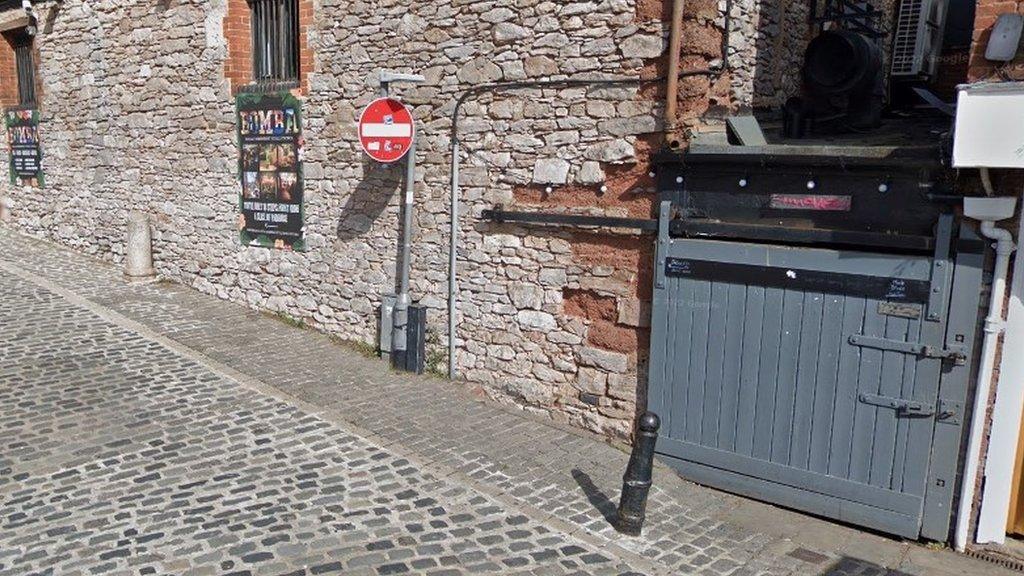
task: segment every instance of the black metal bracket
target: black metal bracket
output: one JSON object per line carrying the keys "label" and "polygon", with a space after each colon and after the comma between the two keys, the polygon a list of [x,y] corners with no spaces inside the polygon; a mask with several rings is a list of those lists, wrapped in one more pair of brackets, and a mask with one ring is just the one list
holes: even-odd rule
{"label": "black metal bracket", "polygon": [[[670,235],[677,237],[701,237],[801,244],[834,244],[928,252],[934,249],[934,239],[926,236],[900,235],[880,233],[773,226],[721,222],[712,220],[678,218],[670,221]],[[481,219],[499,223],[631,229],[643,233],[657,233],[659,219],[649,219],[504,210],[501,206],[481,211]]]}
{"label": "black metal bracket", "polygon": [[745,239],[796,244],[836,244],[862,247],[888,248],[913,251],[929,252],[933,250],[934,244],[933,238],[925,236],[906,235],[827,229],[803,228],[720,222],[710,220],[692,219],[676,219],[671,222],[670,229],[673,236],[725,238]]}
{"label": "black metal bracket", "polygon": [[949,361],[958,366],[966,364],[967,359],[963,346],[956,346],[945,348],[940,348],[916,342],[910,342],[859,335],[851,335],[848,340],[851,345],[920,356],[927,358],[934,358]]}
{"label": "black metal bracket", "polygon": [[935,414],[935,406],[921,402],[907,399],[886,396],[875,394],[863,393],[859,395],[859,401],[866,404],[886,408],[891,408],[897,411],[898,415],[905,417],[921,417],[930,416]]}
{"label": "black metal bracket", "polygon": [[500,206],[491,209],[482,211],[481,215],[483,219],[499,223],[519,223],[526,224],[576,226],[631,229],[643,232],[656,232],[658,227],[657,220],[632,218],[583,215],[543,212],[507,211]]}
{"label": "black metal bracket", "polygon": [[819,10],[819,0],[812,0],[810,18],[812,23],[823,25],[827,23],[844,23],[848,29],[872,38],[880,38],[885,36],[886,32],[878,24],[883,13],[870,4],[865,7],[853,0],[823,0],[824,7]]}

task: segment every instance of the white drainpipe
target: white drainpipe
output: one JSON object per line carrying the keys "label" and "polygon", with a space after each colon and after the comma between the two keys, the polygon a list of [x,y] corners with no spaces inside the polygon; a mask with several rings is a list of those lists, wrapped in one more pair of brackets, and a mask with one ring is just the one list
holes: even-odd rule
{"label": "white drainpipe", "polygon": [[[1024,251],[1018,250],[1015,259],[1013,277],[1009,288],[1010,292],[999,374],[999,381],[994,404],[987,453],[998,457],[986,458],[984,476],[985,480],[978,522],[976,541],[980,544],[1005,542],[1012,492],[1017,445],[1020,439],[1022,411],[1024,404],[1024,354],[1019,353],[1021,344],[1024,340]],[[1024,217],[1019,224],[1017,239],[1024,237]]]}
{"label": "white drainpipe", "polygon": [[971,514],[975,498],[981,447],[986,426],[988,404],[999,336],[1003,329],[1002,313],[1006,287],[1006,278],[1010,257],[1015,248],[1012,235],[1009,231],[995,227],[995,221],[1010,218],[1014,214],[1015,198],[965,198],[964,213],[966,217],[981,220],[980,232],[984,237],[996,241],[995,248],[996,257],[987,316],[984,323],[984,337],[972,416],[962,485],[954,535],[954,546],[959,551],[964,551],[967,545]]}

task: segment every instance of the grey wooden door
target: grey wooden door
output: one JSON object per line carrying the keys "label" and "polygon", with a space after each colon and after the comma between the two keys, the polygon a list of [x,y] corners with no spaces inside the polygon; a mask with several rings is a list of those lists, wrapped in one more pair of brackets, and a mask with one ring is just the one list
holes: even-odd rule
{"label": "grey wooden door", "polygon": [[660,246],[652,331],[649,407],[663,418],[658,450],[686,476],[704,483],[849,522],[915,538],[920,534],[936,420],[940,376],[945,366],[964,363],[966,348],[944,346],[948,281],[933,282],[935,259],[929,255],[908,256],[675,238]]}

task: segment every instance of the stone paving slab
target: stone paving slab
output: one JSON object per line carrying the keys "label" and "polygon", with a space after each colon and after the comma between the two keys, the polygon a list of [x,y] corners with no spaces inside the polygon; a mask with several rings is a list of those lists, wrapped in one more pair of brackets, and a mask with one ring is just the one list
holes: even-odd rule
{"label": "stone paving slab", "polygon": [[[77,333],[74,299],[95,313],[119,319],[110,330],[129,325],[150,333],[186,358],[198,358],[257,386],[271,387],[286,404],[312,406],[358,437],[374,439],[382,448],[416,459],[417,467],[448,471],[440,474],[468,489],[524,511],[524,515],[566,537],[581,537],[623,568],[675,574],[731,575],[861,574],[868,575],[963,574],[1009,574],[1003,569],[948,552],[900,542],[690,484],[660,466],[650,503],[648,524],[641,538],[622,538],[612,530],[606,517],[612,512],[627,455],[620,449],[580,433],[478,399],[472,387],[390,372],[380,360],[365,358],[323,336],[175,284],[126,284],[118,270],[88,257],[0,229],[0,268],[24,290],[65,295],[53,321],[57,331],[69,333],[58,351],[35,360],[23,357],[24,373],[51,382],[69,357],[77,368],[67,374],[86,393],[57,399],[59,409],[39,426],[45,431],[81,430],[65,448],[45,434],[27,442],[0,451],[0,468],[22,460],[53,470],[93,465],[99,452],[91,426],[102,421],[115,441],[132,442],[137,429],[141,437],[156,433],[104,395],[89,391],[93,371],[136,388],[168,374],[160,353],[139,342],[135,354],[153,356],[156,367],[118,373],[116,358],[101,350],[111,335]],[[178,404],[185,388],[169,387],[137,401],[167,408],[168,420],[182,427],[201,413]],[[205,385],[204,406],[223,417],[238,417],[234,396],[220,397],[226,378]],[[82,425],[76,427],[76,401],[91,409],[78,408]],[[9,367],[0,364],[0,390]],[[8,490],[0,472],[0,497]],[[25,325],[15,337],[33,333]],[[504,574],[514,567],[497,565]]]}

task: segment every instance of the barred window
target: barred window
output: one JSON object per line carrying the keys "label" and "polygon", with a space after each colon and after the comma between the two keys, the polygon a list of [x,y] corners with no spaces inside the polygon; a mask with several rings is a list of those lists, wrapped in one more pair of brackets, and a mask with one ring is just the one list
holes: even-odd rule
{"label": "barred window", "polygon": [[19,104],[26,106],[36,105],[35,77],[35,64],[32,47],[32,37],[27,34],[22,33],[14,36],[10,39],[14,50],[19,100]]}
{"label": "barred window", "polygon": [[254,80],[259,85],[294,84],[299,80],[299,27],[297,0],[249,0],[252,27]]}

